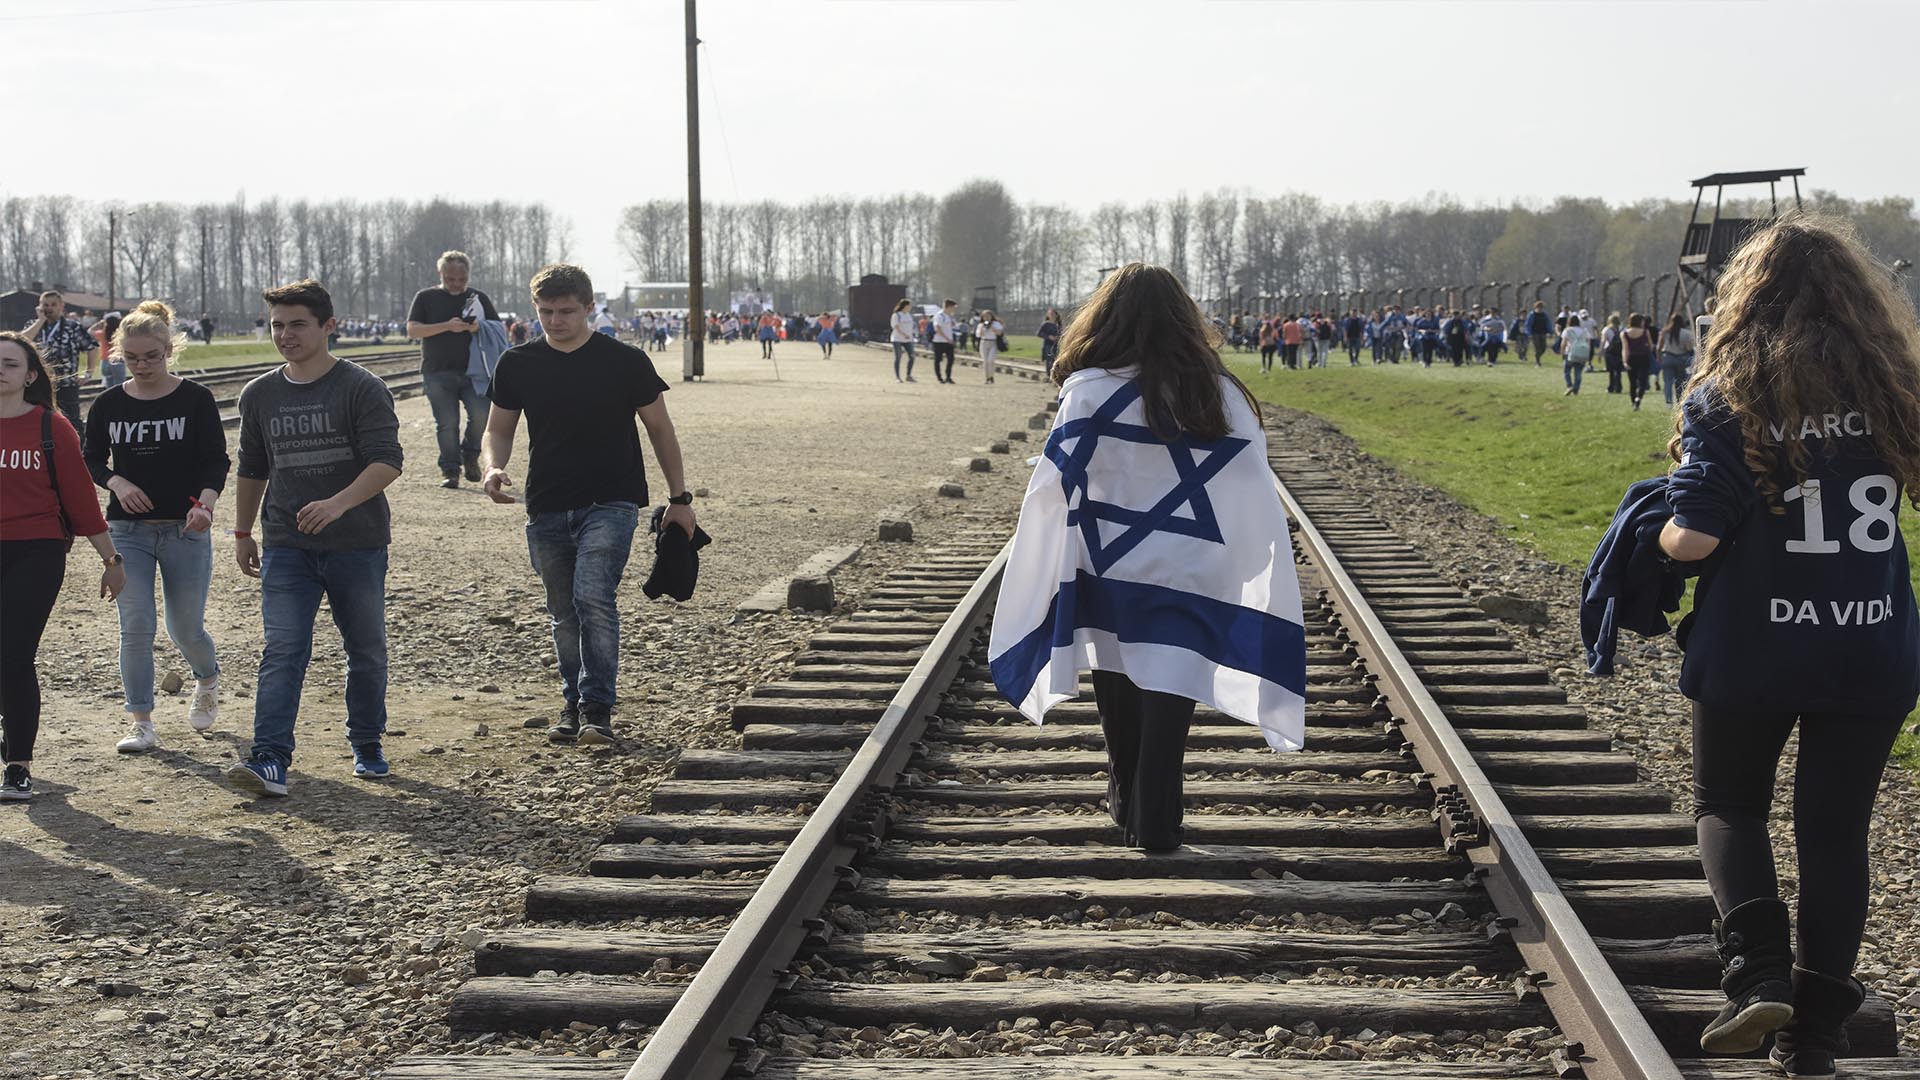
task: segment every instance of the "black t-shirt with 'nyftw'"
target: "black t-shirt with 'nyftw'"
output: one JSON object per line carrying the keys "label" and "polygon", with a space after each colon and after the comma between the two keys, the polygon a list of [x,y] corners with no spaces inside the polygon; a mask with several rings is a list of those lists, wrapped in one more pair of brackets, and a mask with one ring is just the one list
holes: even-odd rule
{"label": "black t-shirt with 'nyftw'", "polygon": [[[478,296],[487,320],[498,320],[498,314],[489,297],[482,291],[470,288],[456,294],[437,286],[420,291],[413,299],[407,317],[408,321],[429,324],[443,323],[461,315],[470,296]],[[423,372],[444,371],[465,372],[468,368],[471,345],[474,339],[471,334],[445,332],[421,339]]]}
{"label": "black t-shirt with 'nyftw'", "polygon": [[501,356],[492,384],[492,403],[499,407],[524,413],[531,445],[525,491],[529,514],[565,511],[608,502],[648,503],[648,491],[636,410],[653,402],[668,388],[642,350],[597,332],[572,352],[560,352],[545,338],[510,348]]}

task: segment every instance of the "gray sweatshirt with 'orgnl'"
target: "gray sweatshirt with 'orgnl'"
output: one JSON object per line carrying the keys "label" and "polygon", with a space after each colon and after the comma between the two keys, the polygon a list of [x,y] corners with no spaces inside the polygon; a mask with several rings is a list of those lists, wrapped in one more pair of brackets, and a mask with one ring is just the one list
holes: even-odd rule
{"label": "gray sweatshirt with 'orgnl'", "polygon": [[298,511],[308,503],[330,498],[349,486],[369,464],[382,463],[400,470],[403,459],[392,395],[382,380],[350,361],[339,360],[325,375],[309,383],[290,382],[283,367],[256,378],[245,387],[238,402],[241,416],[237,476],[248,479],[265,479],[268,484],[261,512],[262,544],[317,550],[341,550],[384,547],[390,543],[390,509],[383,493],[353,508],[317,534],[301,533],[296,524]]}

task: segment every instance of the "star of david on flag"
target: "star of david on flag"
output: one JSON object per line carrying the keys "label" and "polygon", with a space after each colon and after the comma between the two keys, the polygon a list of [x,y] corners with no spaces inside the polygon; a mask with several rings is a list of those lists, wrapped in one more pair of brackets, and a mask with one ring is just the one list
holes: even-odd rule
{"label": "star of david on flag", "polygon": [[1052,705],[1079,695],[1080,672],[1097,669],[1124,673],[1139,687],[1184,696],[1259,726],[1274,749],[1300,749],[1304,735],[1304,629],[1286,521],[1266,460],[1264,432],[1236,385],[1221,379],[1230,432],[1220,440],[1161,439],[1150,430],[1132,373],[1091,370],[1076,373],[1063,384],[1058,416],[1028,489],[1002,583],[990,644],[990,668],[1002,694],[1037,724]]}
{"label": "star of david on flag", "polygon": [[[1206,486],[1250,441],[1230,436],[1204,444],[1185,438],[1165,443],[1146,425],[1119,421],[1120,414],[1140,399],[1138,387],[1129,380],[1090,416],[1060,423],[1050,435],[1044,454],[1059,471],[1063,494],[1068,504],[1067,523],[1081,530],[1095,573],[1103,574],[1153,532],[1170,532],[1216,543],[1224,543]],[[1088,465],[1104,439],[1164,448],[1179,478],[1175,487],[1143,511],[1095,499],[1088,491]],[[1113,541],[1103,540],[1100,527],[1102,520],[1125,527]],[[1190,516],[1176,516],[1181,507],[1189,508]],[[1196,461],[1196,449],[1205,454]]]}

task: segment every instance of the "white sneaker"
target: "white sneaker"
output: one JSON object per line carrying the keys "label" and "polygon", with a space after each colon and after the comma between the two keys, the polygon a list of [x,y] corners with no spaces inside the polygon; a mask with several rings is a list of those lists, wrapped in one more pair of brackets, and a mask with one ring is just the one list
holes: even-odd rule
{"label": "white sneaker", "polygon": [[203,733],[207,732],[216,724],[218,713],[217,687],[213,684],[197,683],[190,707],[189,721],[194,731]]}
{"label": "white sneaker", "polygon": [[116,744],[116,750],[121,753],[136,753],[150,750],[159,746],[159,741],[153,724],[135,722],[132,727],[130,733]]}

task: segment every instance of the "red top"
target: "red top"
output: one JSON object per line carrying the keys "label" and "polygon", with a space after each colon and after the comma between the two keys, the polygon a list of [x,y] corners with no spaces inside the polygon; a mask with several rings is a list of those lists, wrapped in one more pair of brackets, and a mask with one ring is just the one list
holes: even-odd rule
{"label": "red top", "polygon": [[41,415],[47,410],[37,405],[18,417],[0,419],[0,540],[64,539],[59,513],[62,504],[76,536],[92,536],[108,530],[95,495],[92,480],[82,456],[78,433],[64,415],[55,412],[52,417],[55,462],[61,486],[57,501],[41,447]]}

